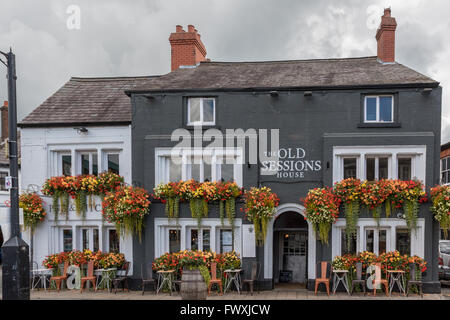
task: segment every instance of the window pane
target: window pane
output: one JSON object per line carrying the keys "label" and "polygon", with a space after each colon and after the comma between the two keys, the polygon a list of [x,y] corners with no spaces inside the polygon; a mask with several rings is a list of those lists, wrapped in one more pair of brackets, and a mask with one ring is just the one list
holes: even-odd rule
{"label": "window pane", "polygon": [[93,153],[92,156],[92,174],[94,175],[98,175],[98,158],[97,153]]}
{"label": "window pane", "polygon": [[379,98],[380,108],[380,121],[392,121],[392,97],[381,97]]}
{"label": "window pane", "polygon": [[211,165],[209,162],[209,164],[205,162],[203,166],[204,175],[203,180],[204,181],[212,181]]}
{"label": "window pane", "polygon": [[178,181],[180,181],[182,178],[182,170],[181,157],[176,157],[176,159],[169,158],[168,160],[169,162],[169,181],[173,182]]}
{"label": "window pane", "polygon": [[224,181],[233,181],[234,179],[234,165],[230,164],[222,164],[221,167],[221,180]]}
{"label": "window pane", "polygon": [[1,191],[5,191],[7,190],[5,186],[5,177],[8,176],[8,172],[0,172],[0,189]]}
{"label": "window pane", "polygon": [[189,101],[189,120],[192,124],[194,122],[198,122],[201,120],[200,117],[200,98],[190,98]]}
{"label": "window pane", "polygon": [[344,179],[351,178],[356,178],[356,158],[345,158],[343,159],[344,165]]}
{"label": "window pane", "polygon": [[191,250],[197,250],[199,249],[198,244],[198,230],[196,229],[192,229],[191,232]]}
{"label": "window pane", "polygon": [[180,230],[170,229],[169,232],[169,252],[171,253],[180,251]]}
{"label": "window pane", "polygon": [[191,179],[193,179],[197,181],[200,181],[200,164],[196,164],[195,163],[191,164]]}
{"label": "window pane", "polygon": [[72,251],[73,247],[72,242],[72,230],[70,229],[64,229],[63,232],[63,251],[66,252]]}
{"label": "window pane", "polygon": [[108,154],[108,171],[115,172],[113,173],[119,174],[119,167],[120,169],[119,162],[119,154]]}
{"label": "window pane", "polygon": [[443,184],[447,183],[446,178],[446,172],[442,172],[441,179],[442,180],[441,183]]}
{"label": "window pane", "polygon": [[379,253],[377,254],[381,254],[386,252],[386,242],[387,244],[386,235],[387,231],[385,230],[379,230]]}
{"label": "window pane", "polygon": [[397,228],[396,231],[396,250],[398,250],[402,255],[405,254],[410,255],[410,249],[411,245],[410,240],[410,236],[408,232],[408,229]]}
{"label": "window pane", "polygon": [[388,177],[388,158],[379,158],[379,175],[378,179],[387,179]]}
{"label": "window pane", "polygon": [[398,179],[401,180],[408,181],[406,180],[411,180],[411,158],[399,158],[398,161]]}
{"label": "window pane", "polygon": [[88,229],[83,229],[82,232],[82,250],[90,249],[89,248],[89,234]]}
{"label": "window pane", "polygon": [[446,158],[442,158],[444,159],[441,159],[441,165],[442,171],[446,170],[446,161],[447,163]]}
{"label": "window pane", "polygon": [[209,251],[210,249],[210,230],[203,230],[203,250],[205,251]]}
{"label": "window pane", "polygon": [[109,232],[109,252],[113,252],[116,253],[120,252],[120,243],[119,236],[116,230],[114,229],[110,229]]}
{"label": "window pane", "polygon": [[228,252],[233,250],[232,235],[232,231],[230,230],[220,230],[220,253]]}
{"label": "window pane", "polygon": [[366,230],[366,251],[373,252],[374,252],[374,230]]}
{"label": "window pane", "polygon": [[84,174],[88,175],[89,173],[89,154],[85,154],[81,155],[82,168],[81,173]]}
{"label": "window pane", "polygon": [[375,180],[375,158],[367,158],[366,161],[366,178],[368,181],[372,181]]}
{"label": "window pane", "polygon": [[214,100],[212,99],[204,99],[203,102],[203,122],[214,122]]}
{"label": "window pane", "polygon": [[376,121],[376,98],[372,97],[370,98],[366,98],[366,121]]}
{"label": "window pane", "polygon": [[62,175],[66,176],[70,176],[72,174],[71,171],[71,156],[69,155],[62,155]]}
{"label": "window pane", "polygon": [[99,229],[95,228],[94,230],[93,228],[93,251],[99,251]]}
{"label": "window pane", "polygon": [[347,240],[346,229],[342,229],[341,232],[341,253],[342,255],[347,254],[356,254],[356,239],[354,238],[352,238],[350,244],[350,248],[348,248]]}

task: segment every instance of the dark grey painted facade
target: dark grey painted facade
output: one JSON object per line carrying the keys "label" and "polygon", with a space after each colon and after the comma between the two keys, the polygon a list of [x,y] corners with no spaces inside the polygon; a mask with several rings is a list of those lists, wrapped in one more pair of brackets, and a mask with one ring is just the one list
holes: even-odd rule
{"label": "dark grey painted facade", "polygon": [[[178,128],[193,129],[186,126],[186,104],[188,96],[216,97],[216,128],[223,132],[227,129],[280,129],[280,148],[301,147],[306,151],[305,159],[314,160],[321,160],[321,171],[305,171],[305,178],[280,179],[275,177],[258,175],[258,166],[254,164],[243,166],[243,183],[245,188],[256,186],[269,186],[280,198],[280,203],[299,203],[311,187],[332,186],[333,146],[376,145],[426,145],[426,183],[427,189],[439,183],[439,166],[441,119],[441,87],[435,87],[430,93],[424,94],[420,88],[403,88],[356,89],[313,91],[311,96],[305,96],[303,90],[279,90],[277,95],[270,95],[268,91],[202,92],[152,92],[150,98],[142,94],[132,94],[132,166],[133,183],[146,189],[151,192],[155,185],[155,147],[172,147],[178,143],[169,141],[172,131]],[[425,258],[428,263],[428,270],[425,276],[424,292],[440,292],[437,270],[439,227],[426,204],[421,206],[420,217],[425,219]],[[367,94],[394,94],[395,108],[395,124],[379,125],[371,125],[363,124],[363,97]],[[151,212],[146,219],[145,230],[141,243],[134,239],[133,252],[136,279],[140,273],[140,264],[154,261],[154,217],[165,217],[163,204],[152,202]],[[331,246],[324,246],[317,240],[316,251],[316,261],[331,260]],[[182,204],[179,217],[190,217],[189,207]],[[262,264],[264,254],[263,247],[258,247],[256,257]],[[262,272],[259,278],[266,288],[272,288],[272,282],[268,280],[264,281]],[[218,217],[217,208],[211,208],[209,217]],[[242,213],[237,209],[237,217],[242,219]],[[368,213],[363,210],[360,215],[369,217]],[[310,289],[313,280],[309,278]],[[250,223],[244,219],[242,223]]]}

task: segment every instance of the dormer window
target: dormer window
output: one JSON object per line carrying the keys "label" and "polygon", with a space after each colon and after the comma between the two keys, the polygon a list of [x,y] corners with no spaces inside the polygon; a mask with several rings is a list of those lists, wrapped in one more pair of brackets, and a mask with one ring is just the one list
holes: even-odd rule
{"label": "dormer window", "polygon": [[187,121],[187,125],[215,125],[215,98],[189,98],[188,100]]}
{"label": "dormer window", "polygon": [[379,96],[365,96],[364,113],[364,123],[375,123],[394,122],[394,100],[392,95],[381,95]]}

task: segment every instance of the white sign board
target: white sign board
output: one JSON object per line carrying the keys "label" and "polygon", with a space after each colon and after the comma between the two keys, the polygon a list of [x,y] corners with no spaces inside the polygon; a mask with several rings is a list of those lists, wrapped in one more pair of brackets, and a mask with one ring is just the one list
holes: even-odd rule
{"label": "white sign board", "polygon": [[242,257],[256,257],[255,239],[255,235],[254,228],[253,224],[244,224],[242,225],[243,233],[243,244]]}
{"label": "white sign board", "polygon": [[5,179],[5,188],[8,190],[12,188],[12,177],[10,176],[6,176]]}

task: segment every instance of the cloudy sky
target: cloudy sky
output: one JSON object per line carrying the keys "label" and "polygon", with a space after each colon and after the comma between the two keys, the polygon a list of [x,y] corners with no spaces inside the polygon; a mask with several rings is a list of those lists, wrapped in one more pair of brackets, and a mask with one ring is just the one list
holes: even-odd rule
{"label": "cloudy sky", "polygon": [[[193,24],[202,36],[209,59],[219,61],[241,61],[352,57],[376,55],[376,41],[374,37],[384,7],[390,7],[398,25],[396,33],[396,60],[440,82],[443,87],[442,144],[450,140],[450,21],[444,13],[450,12],[450,2],[446,0],[367,0],[350,0],[346,1],[318,0],[137,0],[130,1],[119,0],[0,0],[0,50],[5,51],[12,47],[17,60],[18,119],[22,119],[73,76],[123,76],[164,74],[170,71],[170,48],[168,37],[178,23],[186,29],[188,24]],[[7,96],[5,76],[0,76],[0,100],[6,100]],[[0,72],[5,74],[5,68],[0,67]],[[79,26],[77,22],[79,8]]]}

